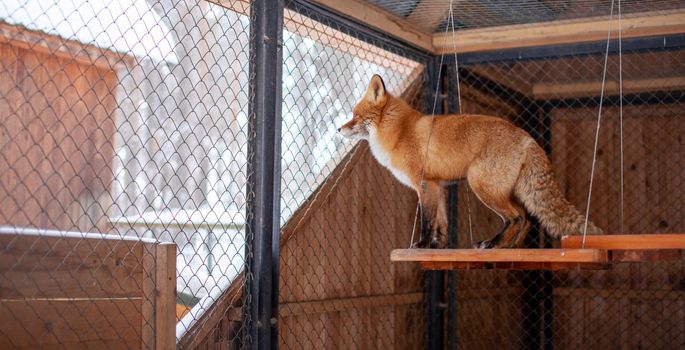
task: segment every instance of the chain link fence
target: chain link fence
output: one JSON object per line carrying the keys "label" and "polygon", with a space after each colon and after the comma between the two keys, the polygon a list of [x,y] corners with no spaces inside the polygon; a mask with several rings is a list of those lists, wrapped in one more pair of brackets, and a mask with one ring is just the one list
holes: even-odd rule
{"label": "chain link fence", "polygon": [[[248,147],[250,63],[250,2],[244,1],[140,0],[97,2],[86,0],[6,0],[0,3],[0,310],[0,348],[47,347],[156,348],[170,341],[157,333],[168,322],[176,325],[171,340],[186,348],[242,348],[245,333],[243,318]],[[373,73],[382,75],[389,91],[422,110],[431,102],[434,86],[428,88],[424,57],[413,57],[382,36],[359,38],[363,29],[335,20],[304,2],[286,1],[283,32],[281,168],[281,232],[278,339],[281,348],[414,349],[425,347],[427,335],[423,273],[415,266],[389,262],[390,250],[408,247],[416,212],[416,195],[377,163],[365,144],[343,140],[335,131],[347,119]],[[603,106],[590,218],[608,233],[655,233],[684,231],[683,200],[684,173],[685,49],[629,52],[622,56],[623,99],[619,97],[619,55],[609,54],[604,99],[600,101],[605,55],[595,54],[462,64],[457,74],[449,64],[441,71],[459,75],[462,112],[501,116],[530,132],[548,152],[565,195],[581,210],[586,206],[599,104]],[[456,325],[447,321],[446,343],[461,349],[513,348],[673,349],[685,346],[685,278],[683,260],[620,265],[606,271],[456,271]],[[501,221],[460,184],[458,192],[458,247],[469,247],[498,230]],[[450,110],[456,110],[455,79],[445,82]],[[531,247],[556,246],[541,234],[526,243]],[[163,318],[173,308],[174,320]]]}
{"label": "chain link fence", "polygon": [[[180,345],[222,344],[240,348],[243,324],[240,313],[245,257],[245,224],[247,168],[250,2],[213,3],[204,1],[140,0],[104,4],[85,0],[51,1],[11,0],[0,3],[0,77],[0,135],[0,168],[3,292],[0,313],[13,327],[0,327],[2,348],[46,346],[161,347],[155,336],[159,306],[150,288],[161,288],[162,243],[174,243],[175,287],[176,340],[193,339]],[[390,204],[384,209],[410,212],[415,200],[407,189],[400,201],[393,200],[393,180],[372,162],[363,146],[343,141],[336,133],[373,73],[384,74],[390,90],[420,100],[421,64],[391,52],[356,39],[338,28],[329,27],[294,10],[287,10],[284,31],[281,223],[299,232],[283,250],[281,342],[294,346],[314,347],[337,340],[341,347],[362,347],[359,335],[373,323],[373,299],[354,301],[360,297],[372,298],[395,293],[388,260],[374,252],[389,250],[397,239],[379,235],[372,245],[350,254],[337,246],[371,239],[366,234],[375,224],[360,216],[332,221],[309,218],[318,208],[326,187],[344,187],[340,181],[361,162],[369,166],[371,185],[351,198],[339,197],[339,204],[353,209],[359,199],[371,202],[373,189],[381,189]],[[393,304],[409,305],[412,313],[421,314],[418,281],[381,303],[382,310],[398,320]],[[320,325],[341,307],[351,314],[342,316],[348,334],[322,330]],[[395,342],[391,324],[364,335],[381,345]],[[323,272],[334,265],[357,270],[353,278]],[[217,313],[225,319],[216,326],[207,321],[221,302],[227,308]],[[330,299],[323,309],[310,310],[306,303]],[[395,219],[386,214],[383,225],[394,225]],[[311,327],[321,329],[318,338],[310,332]],[[211,331],[190,332],[203,326]],[[345,230],[351,236],[331,234]],[[310,338],[297,336],[304,331]]]}
{"label": "chain link fence", "polygon": [[[583,213],[587,205],[597,121],[601,106],[601,121],[598,137],[597,159],[589,218],[609,234],[643,234],[681,232],[685,229],[685,218],[682,213],[685,175],[682,170],[685,101],[684,50],[647,50],[624,53],[619,59],[614,42],[607,60],[604,99],[600,100],[605,59],[604,53],[462,65],[460,71],[463,112],[489,114],[505,117],[530,133],[549,154],[558,180],[566,197]],[[685,273],[683,260],[616,265],[607,271],[458,271],[457,326],[446,333],[460,349],[520,348],[591,349],[674,349],[683,347],[682,325],[685,318],[685,301],[682,290]],[[478,201],[472,193],[460,184],[458,205],[459,247],[467,248],[497,231],[501,220]],[[534,234],[527,243],[529,247],[553,247],[559,244]],[[619,78],[623,81],[623,98],[620,97]]]}
{"label": "chain link fence", "polygon": [[14,323],[12,327],[0,327],[1,348],[46,346],[129,347],[159,348],[161,343],[147,342],[147,334],[156,330],[160,309],[148,314],[147,284],[161,281],[150,266],[167,264],[151,247],[167,241],[176,245],[174,280],[177,298],[169,306],[175,311],[179,336],[196,321],[219,294],[243,271],[245,244],[244,236],[247,127],[249,19],[246,13],[249,2],[223,6],[204,1],[140,0],[105,2],[82,0],[49,1],[13,0],[0,2],[0,179],[0,225],[3,231],[0,255],[3,259],[0,313],[4,323]]}
{"label": "chain link fence", "polygon": [[421,277],[415,268],[406,266],[395,270],[386,255],[395,246],[408,244],[417,197],[401,185],[371,157],[367,144],[345,141],[336,130],[350,118],[352,109],[363,95],[373,74],[382,74],[391,93],[401,95],[422,109],[421,97],[423,65],[416,61],[399,56],[397,51],[377,40],[374,46],[354,38],[349,28],[322,23],[326,19],[294,3],[286,13],[284,37],[283,103],[282,216],[283,220],[279,302],[279,345],[284,349],[359,348],[418,348],[423,338]]}

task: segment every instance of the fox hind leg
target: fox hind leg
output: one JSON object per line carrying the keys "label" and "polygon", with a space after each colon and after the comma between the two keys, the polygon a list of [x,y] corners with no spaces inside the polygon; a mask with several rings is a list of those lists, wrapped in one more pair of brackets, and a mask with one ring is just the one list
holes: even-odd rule
{"label": "fox hind leg", "polygon": [[504,227],[494,236],[475,245],[475,248],[487,249],[492,248],[510,247],[518,234],[522,233],[526,225],[527,220],[523,208],[514,201],[512,197],[513,184],[504,188],[500,187],[492,186],[493,181],[488,181],[487,176],[476,176],[475,173],[470,173],[467,179],[472,190],[483,204],[496,213],[504,220]]}
{"label": "fox hind leg", "polygon": [[527,234],[530,227],[530,222],[528,219],[527,213],[523,207],[517,203],[511,203],[516,209],[518,211],[518,215],[513,219],[513,222],[509,229],[504,233],[501,245],[503,247],[511,248],[515,247],[520,246]]}
{"label": "fox hind leg", "polygon": [[422,230],[422,237],[416,246],[423,247],[429,245],[433,248],[441,248],[446,246],[447,219],[446,208],[446,192],[444,188],[437,183],[426,181],[422,185],[418,193],[422,208],[423,216],[429,226],[426,230]]}

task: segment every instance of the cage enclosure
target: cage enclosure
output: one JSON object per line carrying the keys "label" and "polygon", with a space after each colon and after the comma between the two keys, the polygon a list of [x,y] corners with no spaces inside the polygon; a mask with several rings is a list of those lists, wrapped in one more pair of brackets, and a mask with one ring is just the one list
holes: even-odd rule
{"label": "cage enclosure", "polygon": [[[127,0],[107,2],[84,0],[3,0],[0,9],[0,348],[131,348],[478,349],[677,349],[685,347],[685,267],[683,258],[685,218],[685,2],[670,0],[501,1],[415,0]],[[375,73],[381,75],[388,91],[425,115],[483,114],[505,119],[529,133],[546,153],[563,195],[607,235],[551,239],[536,223],[519,249],[472,250],[472,245],[495,234],[503,221],[481,202],[465,181],[448,185],[447,203],[449,222],[448,249],[407,249],[425,227],[414,190],[404,185],[374,157],[367,141],[348,141],[338,134]]]}

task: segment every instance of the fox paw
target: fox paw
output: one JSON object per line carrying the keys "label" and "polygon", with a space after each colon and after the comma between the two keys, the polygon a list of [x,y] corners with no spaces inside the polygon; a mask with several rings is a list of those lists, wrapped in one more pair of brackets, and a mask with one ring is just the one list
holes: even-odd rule
{"label": "fox paw", "polygon": [[436,237],[432,237],[430,247],[434,249],[440,249],[447,248],[447,241],[445,236],[440,236]]}
{"label": "fox paw", "polygon": [[420,240],[413,243],[411,246],[412,249],[423,248],[427,248],[427,240],[423,239],[425,240]]}
{"label": "fox paw", "polygon": [[475,244],[474,247],[476,249],[491,249],[495,247],[495,246],[492,241],[488,240],[484,240]]}

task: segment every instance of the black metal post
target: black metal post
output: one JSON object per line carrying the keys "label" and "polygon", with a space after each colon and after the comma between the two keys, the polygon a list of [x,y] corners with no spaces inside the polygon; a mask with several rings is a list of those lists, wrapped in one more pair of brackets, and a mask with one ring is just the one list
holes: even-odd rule
{"label": "black metal post", "polygon": [[[522,297],[524,305],[524,312],[527,316],[524,320],[523,328],[525,332],[524,337],[524,343],[527,349],[539,350],[542,344],[545,349],[552,349],[552,340],[553,332],[552,325],[553,319],[552,308],[553,304],[552,295],[552,273],[548,271],[525,271],[523,281],[524,292]],[[551,153],[551,120],[549,116],[549,105],[542,106],[538,103],[530,103],[526,111],[524,129],[539,142],[548,155]],[[533,218],[533,225],[525,242],[527,248],[551,248],[551,240],[544,234],[537,220]]]}
{"label": "black metal post", "polygon": [[[553,286],[552,282],[553,278],[553,271],[543,271],[542,276],[543,290],[542,288],[543,304],[543,334],[544,338],[543,343],[544,350],[552,350],[553,346]],[[551,156],[552,149],[551,118],[550,114],[551,110],[551,105],[545,104],[542,109],[544,114],[542,117],[542,139],[543,147],[548,155]],[[552,248],[552,239],[547,235],[545,234],[543,248]]]}
{"label": "black metal post", "polygon": [[[427,349],[432,350],[443,349],[444,339],[444,305],[443,301],[444,283],[444,271],[432,271],[425,271],[426,291],[425,290],[426,299],[427,325]],[[428,114],[435,113],[437,114],[442,113],[442,103],[440,94],[436,97],[439,81],[441,73],[441,68],[436,56],[432,61],[429,61],[426,67],[426,76],[424,89],[425,101],[424,111]],[[427,233],[428,225],[422,217],[422,235]]]}
{"label": "black metal post", "polygon": [[283,5],[281,0],[256,0],[251,3],[250,34],[250,67],[251,77],[249,89],[249,110],[247,186],[246,277],[244,318],[247,331],[244,341],[247,348],[254,349],[277,349],[278,285],[278,273],[280,226],[280,173],[281,97]]}
{"label": "black metal post", "polygon": [[[522,282],[524,290],[522,297],[523,305],[523,313],[525,316],[523,320],[523,342],[525,349],[536,350],[540,350],[541,322],[541,298],[540,291],[542,284],[541,271],[536,270],[532,271],[524,271]],[[539,106],[534,103],[530,103],[525,111],[523,127],[534,139],[539,140]],[[525,240],[525,244],[526,248],[539,248],[540,236],[541,232],[539,223],[535,218],[531,218],[533,224],[529,233]]]}
{"label": "black metal post", "polygon": [[[447,271],[447,329],[446,334],[448,350],[456,350],[458,342],[457,306],[458,278],[458,270]],[[448,248],[457,248],[459,243],[458,238],[458,185],[455,184],[448,187],[448,202],[447,206],[448,214]],[[451,114],[459,112],[459,103],[456,66],[452,64],[444,65],[445,77],[447,102],[446,111]]]}

